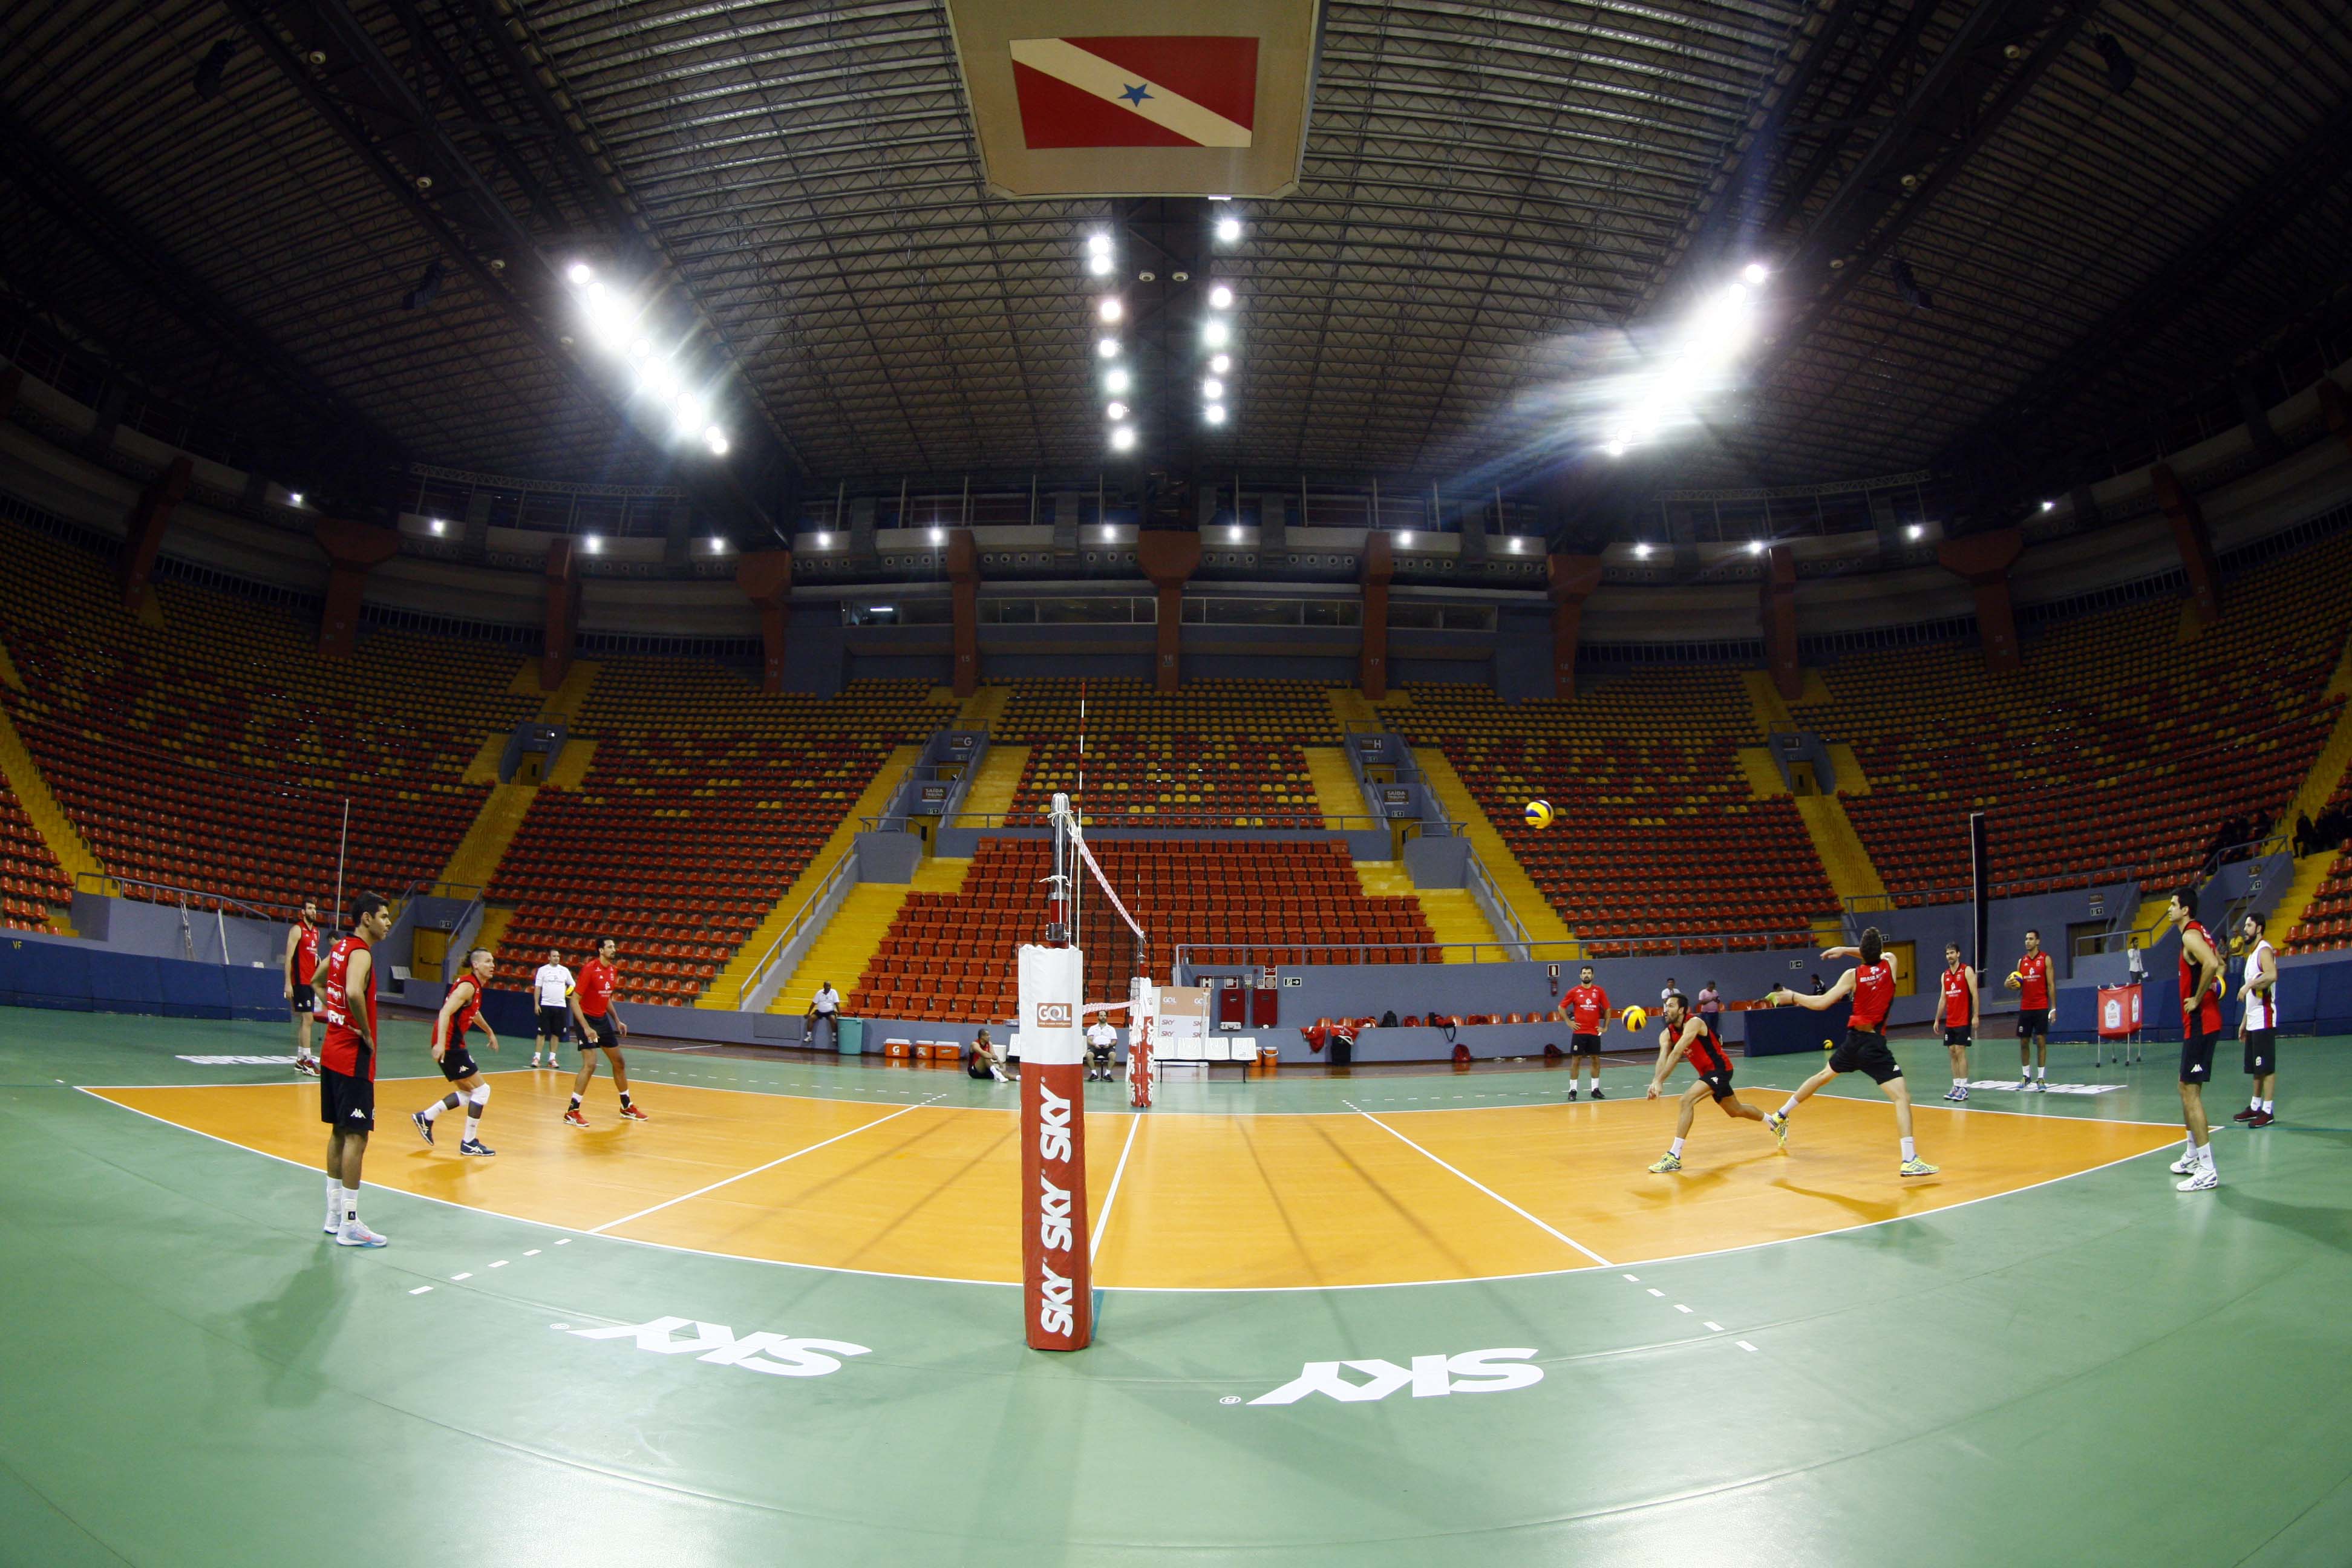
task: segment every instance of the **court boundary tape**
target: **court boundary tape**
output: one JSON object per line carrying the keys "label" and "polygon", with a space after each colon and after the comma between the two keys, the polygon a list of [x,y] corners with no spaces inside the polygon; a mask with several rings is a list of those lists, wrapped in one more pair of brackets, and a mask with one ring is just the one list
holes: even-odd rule
{"label": "court boundary tape", "polygon": [[[1253,1295],[1471,1287],[1575,1276],[1609,1268],[1648,1268],[1720,1258],[1851,1235],[1880,1226],[1925,1219],[2105,1171],[2165,1151],[2168,1143],[2010,1189],[1927,1210],[1793,1237],[1780,1237],[1728,1247],[1622,1262],[1454,1279],[1280,1286],[1199,1286],[1095,1285],[1098,1291],[1138,1295]],[[381,1193],[447,1207],[470,1215],[601,1241],[696,1257],[819,1273],[1003,1289],[1020,1289],[1021,1282],[856,1268],[711,1250],[595,1232],[378,1184]],[[106,1097],[100,1090],[110,1088],[179,1089],[208,1086],[170,1084],[152,1086],[69,1086],[97,1101],[168,1128],[317,1176],[318,1167],[222,1137]],[[2160,1126],[2165,1123],[2120,1122],[2124,1125]]]}

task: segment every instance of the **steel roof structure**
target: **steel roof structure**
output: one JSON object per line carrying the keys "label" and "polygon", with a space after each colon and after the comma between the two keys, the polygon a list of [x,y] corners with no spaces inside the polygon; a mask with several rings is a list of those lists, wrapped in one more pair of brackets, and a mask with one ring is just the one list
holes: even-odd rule
{"label": "steel roof structure", "polygon": [[[1741,391],[1699,409],[1700,427],[1624,461],[1631,483],[1796,484],[2060,451],[2226,374],[2236,357],[2341,306],[2352,226],[2352,12],[2325,0],[1669,0],[1575,4],[1327,0],[1301,189],[1286,200],[1237,205],[1247,233],[1216,265],[1242,296],[1232,420],[1201,432],[1171,397],[1139,459],[1233,468],[1510,479],[1560,458],[1592,461],[1601,369],[1635,363],[1646,332],[1750,260],[1772,269]],[[660,329],[710,386],[738,455],[676,462],[805,477],[1093,467],[1106,456],[1083,236],[1118,232],[1131,272],[1168,232],[1166,204],[996,198],[985,188],[943,9],[935,0],[5,0],[0,10],[0,279],[20,307],[150,379],[300,441],[518,475],[643,482],[674,471],[671,449],[635,416],[625,379],[582,340],[562,271],[580,258],[649,293]]]}

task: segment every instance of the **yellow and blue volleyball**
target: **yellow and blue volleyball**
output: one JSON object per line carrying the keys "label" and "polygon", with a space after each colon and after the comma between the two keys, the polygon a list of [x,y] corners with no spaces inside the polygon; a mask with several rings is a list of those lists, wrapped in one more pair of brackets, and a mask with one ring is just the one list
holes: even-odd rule
{"label": "yellow and blue volleyball", "polygon": [[1643,1008],[1637,1005],[1625,1009],[1622,1016],[1624,1025],[1629,1031],[1638,1032],[1643,1028],[1649,1016]]}
{"label": "yellow and blue volleyball", "polygon": [[1555,818],[1553,807],[1547,800],[1536,799],[1528,802],[1524,809],[1525,819],[1528,826],[1538,829],[1547,828],[1551,826]]}

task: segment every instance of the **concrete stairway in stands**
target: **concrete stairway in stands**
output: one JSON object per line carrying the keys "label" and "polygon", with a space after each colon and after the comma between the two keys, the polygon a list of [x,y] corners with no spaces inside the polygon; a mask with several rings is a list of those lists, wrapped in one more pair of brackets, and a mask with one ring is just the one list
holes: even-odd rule
{"label": "concrete stairway in stands", "polygon": [[1312,746],[1301,748],[1322,818],[1327,826],[1334,826],[1340,817],[1364,818],[1368,808],[1348,762],[1345,749],[1339,747]]}
{"label": "concrete stairway in stands", "polygon": [[1420,746],[1412,754],[1449,818],[1459,824],[1497,889],[1531,940],[1539,942],[1569,942],[1577,940],[1553,907],[1528,876],[1507,844],[1492,826],[1441,749]]}
{"label": "concrete stairway in stands", "polygon": [[950,826],[977,827],[997,825],[990,819],[999,818],[1012,808],[1018,785],[1029,760],[1030,748],[1024,746],[992,746],[985,752],[962,801],[960,811]]}
{"label": "concrete stairway in stands", "polygon": [[512,783],[494,786],[442,870],[442,881],[458,886],[487,888],[528,814],[540,786]]}
{"label": "concrete stairway in stands", "polygon": [[[1435,942],[1453,948],[1470,943],[1495,943],[1501,940],[1475,898],[1466,889],[1417,889],[1401,862],[1355,862],[1359,883],[1367,896],[1409,896],[1420,905]],[[1477,961],[1469,951],[1448,951],[1444,957],[1446,963],[1468,963]]]}
{"label": "concrete stairway in stands", "polygon": [[[36,763],[5,710],[0,710],[0,773],[70,883],[88,874],[104,875],[105,869],[49,789]],[[0,681],[22,690],[22,680],[0,647]]]}
{"label": "concrete stairway in stands", "polygon": [[[894,748],[805,868],[696,1001],[698,1007],[733,1008],[752,969],[766,953],[791,920],[825,881],[843,855],[848,853],[861,829],[860,819],[880,815],[907,769],[913,765],[921,749],[904,744]],[[836,922],[845,909],[834,916]]]}
{"label": "concrete stairway in stands", "polygon": [[863,884],[853,889],[772,1004],[769,1012],[791,1016],[804,1014],[820,983],[829,980],[844,994],[850,1016],[859,1014],[856,986],[882,944],[908,896],[915,892],[960,892],[971,860],[930,858],[919,866],[911,883],[904,885]]}
{"label": "concrete stairway in stands", "polygon": [[594,661],[574,660],[560,687],[549,692],[541,686],[539,665],[535,659],[526,659],[509,686],[510,695],[542,698],[540,721],[569,727],[577,722],[577,717],[602,668]]}
{"label": "concrete stairway in stands", "polygon": [[[2279,831],[2292,834],[2300,816],[2317,817],[2336,795],[2352,764],[2352,638],[2348,638],[2326,689],[2327,694],[2345,698],[2337,721],[2278,826]],[[2317,891],[2334,868],[2339,852],[2332,848],[2294,860],[2293,877],[2267,924],[2267,933],[2275,946],[2284,952]]]}
{"label": "concrete stairway in stands", "polygon": [[2330,849],[2294,860],[2294,875],[2264,928],[2275,949],[2284,952],[2317,892],[2336,865],[2339,852]]}
{"label": "concrete stairway in stands", "polygon": [[960,707],[955,723],[956,729],[974,731],[991,731],[1001,717],[1013,694],[1011,687],[982,685]]}

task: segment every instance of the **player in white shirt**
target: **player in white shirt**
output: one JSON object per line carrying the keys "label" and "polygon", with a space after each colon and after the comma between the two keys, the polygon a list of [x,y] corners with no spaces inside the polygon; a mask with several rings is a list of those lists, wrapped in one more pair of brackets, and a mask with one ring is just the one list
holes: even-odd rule
{"label": "player in white shirt", "polygon": [[557,1048],[567,1026],[569,1000],[576,988],[573,973],[562,963],[560,949],[550,948],[546,962],[535,973],[533,989],[538,1016],[538,1032],[534,1042],[533,1068],[542,1066],[540,1047],[544,1046],[546,1068],[557,1067]]}
{"label": "player in white shirt", "polygon": [[2264,936],[2261,917],[2249,912],[2241,922],[2245,955],[2241,988],[2243,1006],[2240,1033],[2243,1041],[2245,1071],[2253,1081],[2251,1106],[2232,1118],[2252,1129],[2272,1125],[2276,1064],[2274,1036],[2278,1018],[2273,990],[2278,975],[2274,951]]}
{"label": "player in white shirt", "polygon": [[838,1021],[841,995],[829,981],[823,981],[813,997],[805,1020],[804,1038],[812,1048],[816,1047],[818,1027],[821,1023],[830,1033],[829,1046],[837,1050],[839,1038]]}
{"label": "player in white shirt", "polygon": [[1087,1081],[1098,1079],[1107,1082],[1113,1080],[1113,1055],[1118,1040],[1118,1031],[1099,1014],[1087,1030],[1087,1041],[1090,1055],[1090,1060]]}

